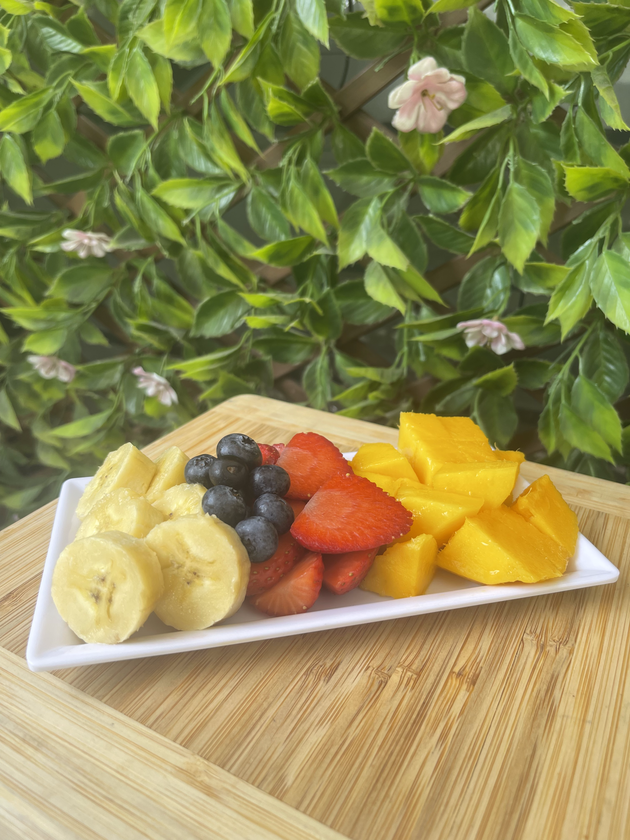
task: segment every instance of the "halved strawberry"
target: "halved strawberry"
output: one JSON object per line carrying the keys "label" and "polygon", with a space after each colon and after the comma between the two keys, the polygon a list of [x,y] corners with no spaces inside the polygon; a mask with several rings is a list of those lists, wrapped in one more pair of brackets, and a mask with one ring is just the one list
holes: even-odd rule
{"label": "halved strawberry", "polygon": [[258,444],[260,450],[263,458],[262,465],[272,464],[276,463],[278,459],[280,454],[276,447],[272,445],[262,444]]}
{"label": "halved strawberry", "polygon": [[276,464],[288,472],[291,482],[290,488],[287,494],[287,499],[310,499],[317,491],[332,475],[351,472],[351,468],[337,447],[324,437],[316,433],[297,433],[282,452]]}
{"label": "halved strawberry", "polygon": [[278,451],[279,454],[281,454],[286,447],[286,443],[277,443],[272,446]]}
{"label": "halved strawberry", "polygon": [[325,569],[323,583],[325,587],[334,593],[340,595],[357,587],[364,578],[372,565],[378,549],[374,548],[364,551],[359,551],[336,555],[325,555],[323,559]]}
{"label": "halved strawberry", "polygon": [[278,548],[272,557],[264,563],[252,563],[246,596],[255,596],[271,588],[286,574],[293,568],[295,564],[305,556],[307,550],[298,543],[288,531],[279,538]]}
{"label": "halved strawberry", "polygon": [[310,550],[330,554],[340,554],[380,547],[407,533],[412,526],[412,515],[396,500],[367,479],[354,475],[340,475],[335,475],[318,490],[295,521],[290,531],[298,542]]}
{"label": "halved strawberry", "polygon": [[324,571],[324,567],[321,554],[315,553],[310,553],[302,560],[272,588],[251,599],[251,604],[270,616],[283,616],[303,613],[315,603],[321,589]]}

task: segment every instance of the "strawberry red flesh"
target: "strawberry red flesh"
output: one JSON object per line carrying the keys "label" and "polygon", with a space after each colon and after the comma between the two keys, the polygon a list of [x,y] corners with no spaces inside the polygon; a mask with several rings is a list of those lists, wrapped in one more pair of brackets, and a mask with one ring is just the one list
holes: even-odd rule
{"label": "strawberry red flesh", "polygon": [[268,561],[261,563],[252,563],[246,595],[251,596],[258,595],[271,588],[294,567],[295,563],[302,559],[308,551],[296,542],[289,532],[280,537],[277,550]]}
{"label": "strawberry red flesh", "polygon": [[280,454],[276,447],[272,445],[262,444],[258,444],[260,450],[263,458],[262,465],[272,464],[276,464]]}
{"label": "strawberry red flesh", "polygon": [[372,565],[378,549],[374,548],[366,551],[359,551],[336,555],[327,555],[322,558],[325,566],[323,585],[334,594],[340,595],[357,587],[364,578]]}
{"label": "strawberry red flesh", "polygon": [[296,565],[270,589],[251,599],[252,605],[270,616],[279,616],[301,614],[311,607],[315,602],[321,589],[324,571],[324,567],[321,554],[315,553],[310,553]]}
{"label": "strawberry red flesh", "polygon": [[368,480],[359,476],[338,474],[329,479],[306,505],[291,527],[291,532],[298,542],[310,550],[330,554],[336,554],[373,549],[389,543],[408,532],[412,524],[412,515],[397,501]]}
{"label": "strawberry red flesh", "polygon": [[332,475],[351,473],[351,468],[337,447],[318,433],[297,433],[281,453],[277,465],[288,471],[291,481],[290,489],[287,494],[288,499],[309,500]]}

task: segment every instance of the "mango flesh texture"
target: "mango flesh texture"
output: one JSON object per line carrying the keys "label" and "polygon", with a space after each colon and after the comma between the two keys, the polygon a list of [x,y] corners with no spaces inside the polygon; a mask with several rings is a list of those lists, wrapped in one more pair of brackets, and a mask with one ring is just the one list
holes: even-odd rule
{"label": "mango flesh texture", "polygon": [[436,566],[437,543],[431,535],[422,535],[389,547],[382,555],[378,555],[368,573],[360,585],[361,589],[386,597],[399,598],[411,597],[424,594],[433,578]]}
{"label": "mango flesh texture", "polygon": [[398,483],[396,479],[390,476],[380,474],[366,471],[357,470],[353,468],[354,474],[367,479],[376,485],[390,495],[395,496],[397,484]]}
{"label": "mango flesh texture", "polygon": [[529,486],[517,499],[511,509],[537,528],[560,544],[570,556],[574,554],[578,536],[578,524],[576,514],[571,510],[554,485],[548,475],[543,475]]}
{"label": "mango flesh texture", "polygon": [[519,464],[519,465],[525,461],[525,455],[523,452],[516,450],[509,450],[503,451],[498,449],[494,449],[495,453],[498,459],[501,460],[513,461]]}
{"label": "mango flesh texture", "polygon": [[408,534],[403,537],[404,541],[422,534],[431,534],[440,547],[447,542],[454,532],[462,526],[466,518],[476,515],[482,507],[484,499],[471,496],[441,491],[418,484],[416,487],[402,486],[395,496],[413,516],[413,524]]}
{"label": "mango flesh texture", "polygon": [[455,532],[445,547],[438,555],[437,564],[440,568],[482,584],[491,585],[517,581],[532,583],[561,576],[565,572],[569,556],[567,549],[541,531],[512,509],[503,506],[481,513],[467,520],[459,530]]}
{"label": "mango flesh texture", "polygon": [[351,465],[355,473],[362,475],[366,472],[389,476],[395,479],[401,479],[406,478],[413,481],[417,480],[417,476],[406,457],[390,444],[384,443],[362,445],[352,460]]}
{"label": "mango flesh texture", "polygon": [[432,487],[439,490],[482,498],[483,502],[482,510],[498,507],[505,502],[512,492],[519,472],[519,464],[514,461],[495,461],[491,462],[463,464],[448,464],[443,467],[434,475]]}

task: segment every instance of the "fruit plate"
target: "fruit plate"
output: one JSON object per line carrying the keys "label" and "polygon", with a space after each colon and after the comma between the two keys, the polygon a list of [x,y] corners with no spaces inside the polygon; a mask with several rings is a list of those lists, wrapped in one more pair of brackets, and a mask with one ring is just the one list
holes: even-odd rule
{"label": "fruit plate", "polygon": [[[90,478],[76,478],[64,482],[60,495],[26,652],[27,662],[32,671],[42,671],[184,652],[351,626],[386,620],[561,592],[615,582],[620,571],[580,533],[574,555],[569,562],[566,573],[560,578],[534,584],[515,583],[492,586],[481,585],[439,569],[425,595],[401,599],[390,599],[357,589],[338,597],[324,590],[312,608],[303,614],[273,618],[265,616],[246,603],[229,619],[203,631],[176,631],[166,626],[153,613],[139,632],[126,641],[117,645],[87,644],[75,636],[57,612],[51,594],[53,569],[62,550],[73,540],[80,523],[74,511]],[[517,495],[529,484],[520,477],[514,490]]]}

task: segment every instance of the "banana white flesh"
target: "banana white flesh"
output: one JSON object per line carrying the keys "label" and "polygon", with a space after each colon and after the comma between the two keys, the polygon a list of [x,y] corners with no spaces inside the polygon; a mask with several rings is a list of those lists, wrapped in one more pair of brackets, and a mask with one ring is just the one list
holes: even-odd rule
{"label": "banana white flesh", "polygon": [[102,497],[92,506],[77,532],[76,539],[80,539],[106,531],[120,531],[137,538],[145,538],[154,526],[165,520],[164,514],[155,508],[143,497],[128,488],[120,488]]}
{"label": "banana white flesh", "polygon": [[156,468],[156,472],[146,493],[147,500],[152,503],[162,496],[165,491],[174,486],[185,482],[184,469],[189,459],[185,453],[176,446],[172,446],[163,452],[155,462]]}
{"label": "banana white flesh", "polygon": [[153,529],[146,539],[146,543],[156,554],[161,565],[165,584],[164,594],[155,606],[156,615],[166,624],[180,630],[204,629],[233,614],[241,605],[244,599],[249,578],[250,562],[246,551],[234,529],[214,517],[203,514],[166,521]]}
{"label": "banana white flesh", "polygon": [[145,494],[156,471],[156,466],[151,460],[130,443],[126,443],[116,450],[108,454],[102,465],[87,486],[79,502],[76,512],[78,517],[83,520],[98,499],[119,488],[125,487],[134,491],[140,495]]}
{"label": "banana white flesh", "polygon": [[160,564],[154,552],[141,540],[117,531],[110,531],[75,541],[62,552],[54,569],[52,585],[52,597],[59,613],[77,636],[89,643],[114,644],[126,640],[143,625],[163,591],[164,583]]}
{"label": "banana white flesh", "polygon": [[200,484],[190,484],[184,483],[172,487],[164,492],[162,496],[153,502],[153,506],[168,519],[174,519],[184,516],[203,514],[201,502],[206,491],[206,487]]}

